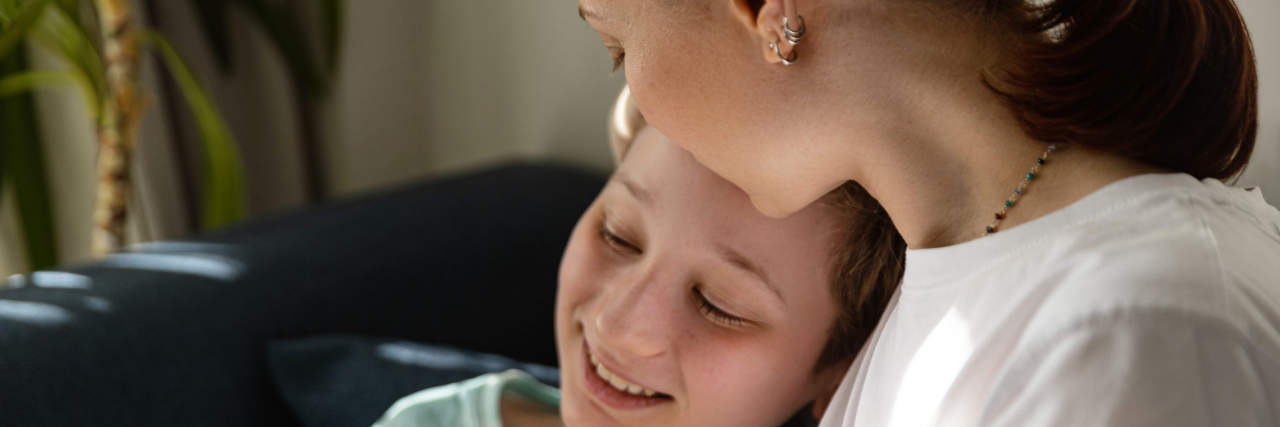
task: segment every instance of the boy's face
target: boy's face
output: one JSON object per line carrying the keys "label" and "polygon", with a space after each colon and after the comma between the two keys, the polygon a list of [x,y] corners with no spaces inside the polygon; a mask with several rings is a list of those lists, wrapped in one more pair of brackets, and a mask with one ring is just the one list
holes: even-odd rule
{"label": "boy's face", "polygon": [[835,242],[835,215],[815,204],[784,219],[768,218],[755,210],[745,194],[696,162],[689,154],[651,128],[643,130],[612,180],[576,225],[562,260],[556,310],[557,342],[562,372],[562,417],[572,426],[634,425],[639,426],[778,425],[820,393],[820,385],[844,371],[832,368],[819,377],[813,371],[837,311],[830,290],[831,250]]}

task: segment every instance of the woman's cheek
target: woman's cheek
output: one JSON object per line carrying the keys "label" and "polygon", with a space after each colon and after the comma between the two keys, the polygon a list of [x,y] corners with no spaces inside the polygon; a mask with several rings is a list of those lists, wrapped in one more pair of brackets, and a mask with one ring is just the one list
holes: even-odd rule
{"label": "woman's cheek", "polygon": [[627,76],[635,103],[650,125],[685,149],[693,153],[699,162],[721,175],[716,163],[723,161],[725,148],[731,148],[739,138],[735,136],[741,129],[725,127],[724,123],[740,123],[737,119],[741,108],[721,87],[730,72],[721,73],[707,67],[690,67],[681,56],[689,52],[664,54],[641,53],[641,58],[628,65]]}
{"label": "woman's cheek", "polygon": [[699,104],[690,101],[698,99],[698,89],[688,84],[692,76],[688,74],[698,69],[686,69],[673,62],[680,62],[673,52],[655,52],[652,48],[661,48],[660,44],[650,44],[648,48],[638,48],[628,52],[626,71],[627,80],[637,106],[648,122],[667,136],[677,141],[691,137],[688,130],[697,129],[690,124],[697,122],[695,108]]}

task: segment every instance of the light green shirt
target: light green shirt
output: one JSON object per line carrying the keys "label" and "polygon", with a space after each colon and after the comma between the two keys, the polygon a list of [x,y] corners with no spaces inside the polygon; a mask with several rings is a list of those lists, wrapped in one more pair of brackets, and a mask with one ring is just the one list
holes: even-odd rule
{"label": "light green shirt", "polygon": [[504,372],[484,375],[466,381],[429,388],[401,398],[375,423],[373,427],[502,427],[501,400],[504,392],[513,393],[534,403],[554,410],[559,407],[560,395],[558,389],[541,383],[522,371],[510,370]]}

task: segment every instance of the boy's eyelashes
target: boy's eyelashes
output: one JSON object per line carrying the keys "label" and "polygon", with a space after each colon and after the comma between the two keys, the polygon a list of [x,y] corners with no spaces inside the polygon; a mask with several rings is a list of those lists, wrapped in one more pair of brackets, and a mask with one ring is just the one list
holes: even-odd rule
{"label": "boy's eyelashes", "polygon": [[750,322],[723,309],[713,303],[704,295],[700,286],[693,286],[692,291],[696,298],[695,303],[698,305],[699,311],[702,315],[715,322],[731,328],[741,328],[749,326]]}
{"label": "boy's eyelashes", "polygon": [[641,249],[637,246],[613,231],[606,221],[602,221],[599,230],[600,237],[604,242],[614,250],[628,254],[633,254],[637,255],[643,253]]}

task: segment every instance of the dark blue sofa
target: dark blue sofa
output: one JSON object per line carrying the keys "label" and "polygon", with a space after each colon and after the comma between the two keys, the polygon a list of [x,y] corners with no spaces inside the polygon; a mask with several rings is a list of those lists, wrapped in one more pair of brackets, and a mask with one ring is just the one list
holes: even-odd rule
{"label": "dark blue sofa", "polygon": [[9,279],[17,287],[0,291],[0,426],[196,426],[201,425],[286,426],[299,424],[273,384],[265,359],[267,343],[286,338],[338,334],[400,338],[491,352],[534,363],[555,365],[552,316],[557,266],[570,229],[604,182],[601,174],[556,166],[512,165],[323,206],[303,212],[257,221],[191,240],[146,245],[96,263]]}

